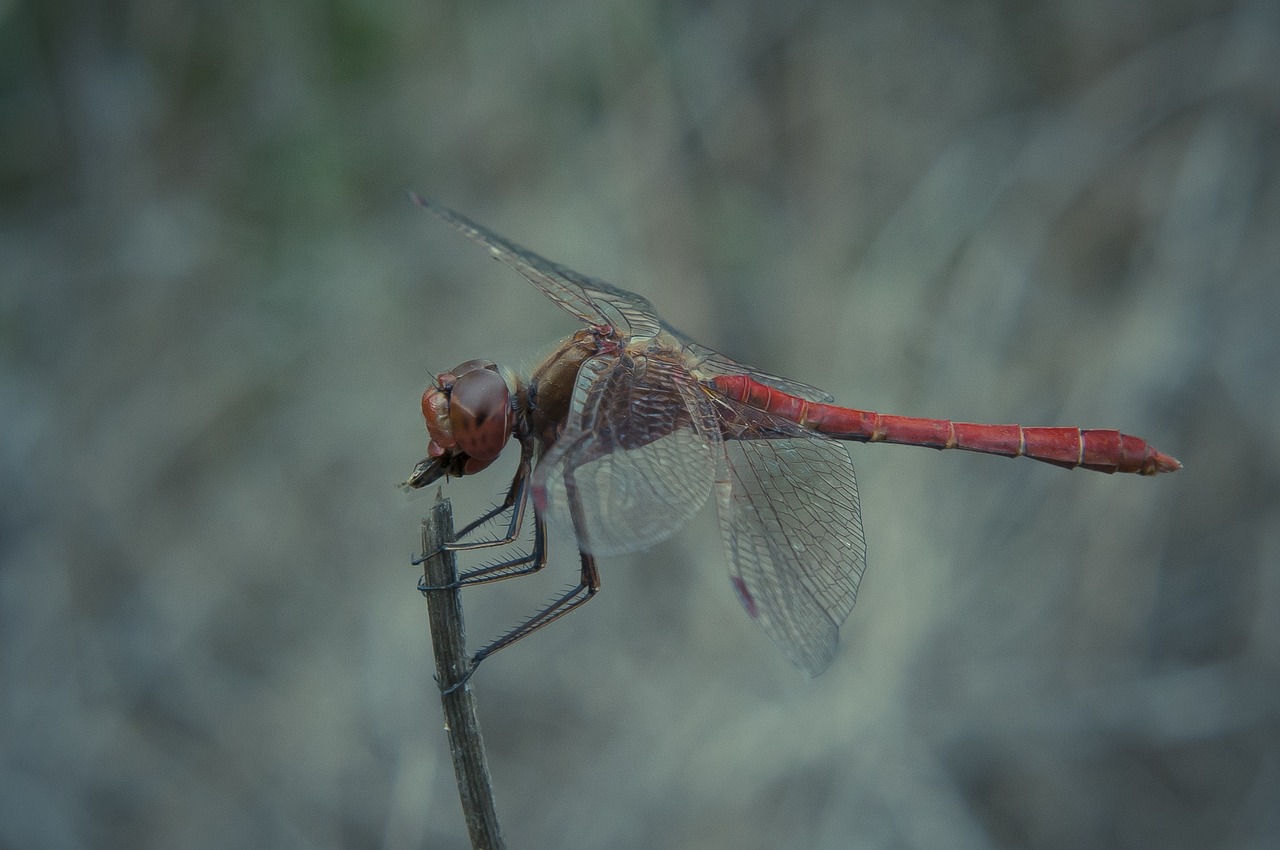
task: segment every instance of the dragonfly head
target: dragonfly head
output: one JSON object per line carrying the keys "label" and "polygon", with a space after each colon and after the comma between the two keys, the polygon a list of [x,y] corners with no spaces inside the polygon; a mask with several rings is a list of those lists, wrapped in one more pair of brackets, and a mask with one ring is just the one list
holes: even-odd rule
{"label": "dragonfly head", "polygon": [[514,378],[491,361],[471,360],[439,375],[436,381],[423,392],[422,410],[429,435],[428,458],[423,462],[431,468],[410,478],[419,488],[444,475],[457,476],[479,472],[498,458],[512,433],[514,414],[512,403]]}

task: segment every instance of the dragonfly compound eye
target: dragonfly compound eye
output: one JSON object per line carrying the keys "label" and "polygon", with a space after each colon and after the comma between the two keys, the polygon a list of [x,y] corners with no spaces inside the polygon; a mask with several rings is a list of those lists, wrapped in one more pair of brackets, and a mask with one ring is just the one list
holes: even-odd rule
{"label": "dragonfly compound eye", "polygon": [[428,451],[430,457],[437,457],[454,445],[448,413],[449,402],[447,394],[434,384],[424,391],[421,402],[422,412],[431,440]]}
{"label": "dragonfly compound eye", "polygon": [[500,374],[487,368],[475,368],[458,376],[449,395],[449,417],[454,439],[458,447],[470,457],[465,470],[469,474],[484,468],[499,456],[511,434],[512,425],[509,389],[505,380]]}
{"label": "dragonfly compound eye", "polygon": [[446,374],[451,376],[451,382],[456,380],[469,372],[477,370],[487,370],[497,372],[497,366],[493,361],[482,359],[473,359],[467,361],[452,369]]}

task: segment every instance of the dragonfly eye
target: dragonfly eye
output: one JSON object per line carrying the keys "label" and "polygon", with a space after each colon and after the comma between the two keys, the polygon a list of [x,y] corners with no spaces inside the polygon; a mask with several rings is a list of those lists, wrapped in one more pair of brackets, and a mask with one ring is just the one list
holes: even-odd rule
{"label": "dragonfly eye", "polygon": [[494,362],[482,359],[474,359],[465,362],[443,373],[439,377],[438,383],[442,390],[450,390],[453,386],[463,375],[476,370],[488,370],[496,373],[499,369]]}
{"label": "dragonfly eye", "polygon": [[466,473],[471,474],[484,468],[499,456],[512,432],[512,414],[509,389],[506,382],[500,374],[486,367],[475,367],[458,375],[449,394],[449,419],[455,444],[471,458],[466,465]]}
{"label": "dragonfly eye", "polygon": [[436,457],[444,453],[445,447],[454,444],[449,429],[448,407],[449,408],[448,394],[437,385],[427,386],[422,396],[421,403],[422,412],[431,441],[428,448],[429,456]]}

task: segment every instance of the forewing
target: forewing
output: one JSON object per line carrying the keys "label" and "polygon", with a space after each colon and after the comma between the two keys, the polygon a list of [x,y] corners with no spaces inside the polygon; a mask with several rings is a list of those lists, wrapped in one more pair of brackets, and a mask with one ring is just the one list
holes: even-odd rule
{"label": "forewing", "polygon": [[816,676],[829,665],[836,651],[839,627],[852,610],[867,558],[853,465],[843,444],[799,432],[798,427],[741,406],[736,410],[739,427],[750,417],[769,418],[772,438],[724,440],[729,464],[729,481],[718,487],[717,499],[724,543],[729,560],[731,580],[745,608],[793,664]]}
{"label": "forewing", "polygon": [[738,362],[716,351],[686,339],[681,336],[685,349],[690,353],[691,359],[700,375],[707,377],[746,375],[763,384],[810,401],[829,403],[834,401],[834,397],[822,389],[797,381],[772,374]]}
{"label": "forewing", "polygon": [[548,259],[501,236],[458,212],[427,198],[411,193],[412,200],[473,240],[487,247],[492,256],[517,271],[564,309],[585,323],[594,327],[609,326],[614,329],[614,337],[623,340],[655,339],[660,330],[665,330],[681,343],[693,368],[698,368],[708,376],[746,374],[765,384],[811,401],[832,402],[832,396],[821,389],[741,364],[723,354],[694,342],[658,316],[652,304],[646,298],[599,279],[584,275]]}
{"label": "forewing", "polygon": [[594,327],[610,326],[615,330],[614,336],[622,340],[657,337],[662,322],[647,299],[603,281],[579,273],[512,242],[456,211],[416,194],[410,194],[414,202],[436,215],[473,240],[487,247],[492,256],[518,272],[564,309],[585,323]]}
{"label": "forewing", "polygon": [[681,366],[669,359],[622,354],[589,358],[579,370],[565,430],[534,471],[534,495],[551,525],[574,534],[583,550],[601,556],[639,551],[671,536],[697,512],[710,494],[718,469],[723,467],[723,450],[714,410],[705,393]]}

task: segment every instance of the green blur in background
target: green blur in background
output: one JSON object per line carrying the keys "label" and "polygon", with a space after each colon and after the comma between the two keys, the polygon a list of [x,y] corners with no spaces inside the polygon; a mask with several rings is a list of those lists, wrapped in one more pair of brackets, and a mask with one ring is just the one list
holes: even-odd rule
{"label": "green blur in background", "polygon": [[[485,663],[475,680],[504,831],[512,848],[1260,848],[1280,845],[1280,3],[1207,0],[731,3],[85,3],[0,3],[0,848],[458,848],[466,843],[431,666],[425,611],[409,559],[433,493],[413,499],[395,488],[426,450],[418,399],[431,373],[476,356],[527,368],[575,323],[521,279],[406,199],[410,188],[439,199],[552,259],[641,293],[697,340],[871,410],[978,421],[1121,428],[1178,457],[1187,469],[1158,479],[1067,472],[1036,463],[898,447],[855,445],[870,563],[836,663],[814,681],[791,669],[735,601],[710,507],[673,540],[641,555],[602,561],[603,592],[586,608]],[[509,628],[576,577],[572,543],[555,539],[546,573],[464,593],[473,644]],[[483,509],[508,483],[513,457],[447,488],[461,520]]]}

